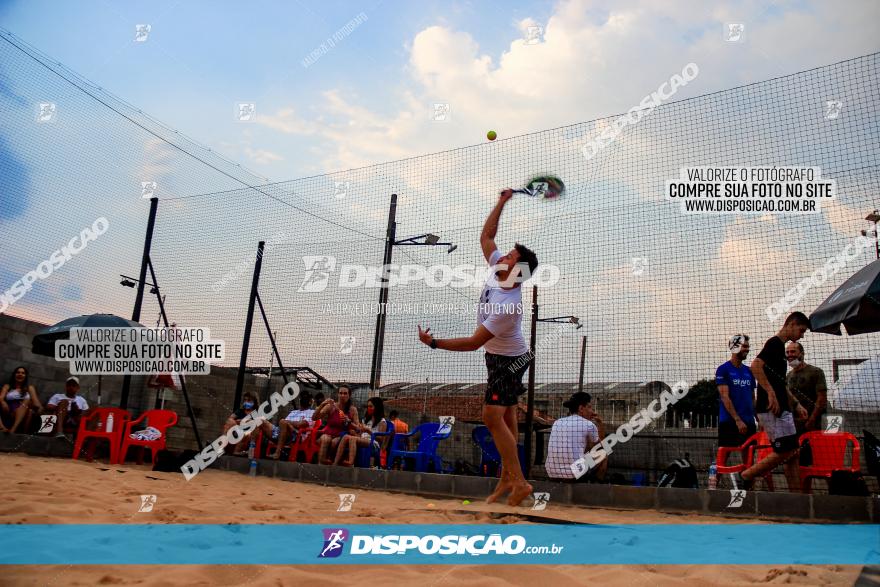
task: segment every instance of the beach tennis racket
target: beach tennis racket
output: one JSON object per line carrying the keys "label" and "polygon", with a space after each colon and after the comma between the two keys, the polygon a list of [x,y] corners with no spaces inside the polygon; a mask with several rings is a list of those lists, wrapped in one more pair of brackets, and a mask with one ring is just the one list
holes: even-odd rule
{"label": "beach tennis racket", "polygon": [[554,199],[559,197],[565,192],[565,186],[562,180],[555,176],[546,175],[544,176],[538,176],[529,181],[526,188],[518,189],[513,190],[513,193],[525,194],[529,196],[544,199]]}

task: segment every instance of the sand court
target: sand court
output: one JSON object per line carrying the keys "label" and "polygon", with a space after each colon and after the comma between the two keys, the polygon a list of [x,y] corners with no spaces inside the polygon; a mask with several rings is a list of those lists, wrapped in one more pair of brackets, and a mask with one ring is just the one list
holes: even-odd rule
{"label": "sand court", "polygon": [[[152,472],[147,466],[121,466],[2,453],[0,457],[0,476],[12,482],[0,506],[0,522],[7,524],[386,524],[530,524],[540,520],[595,524],[694,524],[727,522],[737,524],[750,522],[705,516],[668,514],[651,511],[626,511],[551,505],[544,511],[485,504],[477,499],[466,505],[460,500],[334,487],[259,477],[253,478],[233,472],[208,470],[187,483],[180,474]],[[752,565],[730,566],[708,565],[471,565],[349,566],[225,565],[208,563],[204,565],[8,566],[0,568],[3,585],[346,585],[379,579],[423,585],[526,585],[547,584],[570,585],[684,585],[698,582],[708,585],[740,585],[760,583],[785,583],[815,585],[853,585],[862,567],[834,565]],[[353,493],[357,496],[350,512],[338,512],[339,493]],[[151,511],[143,511],[141,495],[155,495]],[[286,546],[267,544],[265,548],[282,548]]]}

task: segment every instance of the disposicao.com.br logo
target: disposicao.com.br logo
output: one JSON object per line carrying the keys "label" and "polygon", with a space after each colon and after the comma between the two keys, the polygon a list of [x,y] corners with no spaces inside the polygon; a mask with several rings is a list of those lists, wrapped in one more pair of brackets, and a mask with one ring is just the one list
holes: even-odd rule
{"label": "disposicao.com.br logo", "polygon": [[[303,256],[304,274],[298,293],[315,293],[324,291],[331,283],[331,277],[338,274],[335,285],[340,288],[377,288],[402,286],[422,281],[428,287],[436,288],[451,287],[456,288],[483,287],[489,276],[507,268],[505,264],[498,264],[493,266],[465,264],[455,266],[440,264],[428,266],[413,264],[390,264],[382,266],[374,266],[341,264],[337,268],[337,259],[332,256]],[[542,287],[554,286],[560,280],[560,269],[554,265],[539,265],[532,275],[526,263],[518,263],[519,272],[506,279],[511,282],[503,284],[507,287],[528,281],[532,284]]]}
{"label": "disposicao.com.br logo", "polygon": [[351,537],[349,555],[403,555],[410,554],[433,555],[468,555],[472,556],[495,555],[545,554],[560,554],[565,547],[554,545],[528,546],[525,537],[514,533],[503,538],[501,534],[453,535],[405,535],[401,534],[377,535],[351,535],[347,529],[341,528],[322,529],[324,537],[323,546],[317,558],[337,558],[343,553],[346,540]]}

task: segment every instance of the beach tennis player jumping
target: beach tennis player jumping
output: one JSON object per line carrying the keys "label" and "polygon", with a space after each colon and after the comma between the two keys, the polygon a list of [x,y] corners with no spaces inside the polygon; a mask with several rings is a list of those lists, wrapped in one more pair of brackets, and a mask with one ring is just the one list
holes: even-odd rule
{"label": "beach tennis player jumping", "polygon": [[508,504],[515,506],[532,493],[532,487],[524,477],[518,456],[517,443],[517,418],[518,398],[525,390],[521,378],[531,362],[532,358],[522,332],[522,300],[521,285],[534,271],[538,264],[536,255],[525,246],[518,244],[504,256],[498,251],[495,240],[500,217],[504,207],[514,194],[513,190],[505,189],[486,220],[480,236],[481,248],[490,266],[489,276],[481,294],[478,309],[478,326],[470,337],[442,339],[434,338],[429,328],[419,328],[420,341],[434,349],[454,351],[474,351],[484,347],[488,378],[482,415],[483,421],[489,429],[502,459],[502,475],[496,488],[486,501],[490,504],[509,492]]}

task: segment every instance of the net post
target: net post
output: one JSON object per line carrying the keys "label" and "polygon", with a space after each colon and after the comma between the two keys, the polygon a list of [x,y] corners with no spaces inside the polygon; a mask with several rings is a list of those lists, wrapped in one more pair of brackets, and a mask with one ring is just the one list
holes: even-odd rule
{"label": "net post", "polygon": [[244,333],[243,337],[239,368],[237,376],[233,406],[236,408],[240,405],[243,391],[245,372],[251,332],[259,282],[265,241],[259,241],[258,246],[250,293]]}
{"label": "net post", "polygon": [[[150,255],[151,243],[155,225],[158,203],[158,197],[152,197],[150,200],[150,209],[145,239],[136,297],[131,320],[139,323],[143,299],[147,270],[150,259]],[[127,409],[131,383],[131,375],[125,375],[123,379],[120,400],[120,408]]]}
{"label": "net post", "polygon": [[394,243],[396,236],[396,220],[397,194],[392,194],[391,198],[383,259],[382,274],[382,286],[379,293],[379,306],[377,315],[371,366],[370,386],[372,390],[378,390],[380,384],[382,359],[386,318],[386,307],[388,296],[386,269],[391,262]]}
{"label": "net post", "polygon": [[[186,410],[191,423],[198,450],[200,451],[204,448],[197,425],[196,419],[189,397],[185,381],[185,377],[181,374],[179,378],[182,392],[184,398]],[[155,288],[161,316],[165,328],[170,328],[169,323],[165,309],[164,302],[153,265],[151,259],[148,258],[148,262],[151,278]]]}
{"label": "net post", "polygon": [[532,309],[531,322],[530,345],[531,362],[529,368],[528,390],[527,397],[527,408],[525,418],[524,454],[525,460],[523,464],[527,478],[531,475],[532,461],[532,451],[534,396],[535,383],[536,347],[536,331],[538,314],[537,291],[537,286],[533,285],[532,294]]}

